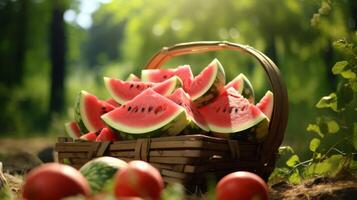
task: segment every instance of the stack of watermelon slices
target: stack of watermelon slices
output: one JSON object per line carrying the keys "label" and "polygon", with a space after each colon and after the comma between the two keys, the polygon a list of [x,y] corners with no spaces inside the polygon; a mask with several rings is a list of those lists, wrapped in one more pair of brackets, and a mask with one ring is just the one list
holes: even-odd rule
{"label": "stack of watermelon slices", "polygon": [[192,134],[199,133],[212,134],[218,137],[254,140],[262,140],[268,133],[269,122],[273,108],[273,93],[268,91],[258,104],[254,104],[255,99],[253,87],[249,80],[242,73],[226,84],[224,70],[219,60],[215,59],[194,78],[189,64],[172,69],[148,69],[142,70],[141,79],[131,73],[126,80],[104,77],[104,83],[111,98],[105,101],[99,99],[95,96],[85,91],[79,93],[75,106],[75,121],[65,124],[67,134],[74,139],[97,141],[113,141],[121,139],[133,139],[150,137],[171,136],[188,133]]}

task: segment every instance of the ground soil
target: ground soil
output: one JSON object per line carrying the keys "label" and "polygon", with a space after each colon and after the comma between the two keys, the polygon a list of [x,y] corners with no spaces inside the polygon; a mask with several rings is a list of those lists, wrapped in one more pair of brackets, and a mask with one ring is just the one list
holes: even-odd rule
{"label": "ground soil", "polygon": [[[336,178],[331,178],[319,177],[306,181],[299,185],[291,185],[285,182],[280,182],[271,186],[269,195],[271,200],[285,199],[300,200],[342,200],[353,200],[357,199],[357,178],[347,173],[341,175]],[[23,155],[37,155],[42,150],[50,146],[54,146],[56,139],[33,138],[31,139],[0,139],[0,162],[5,160],[4,156],[12,155],[21,156],[17,161],[16,166],[26,166],[18,160],[23,160],[28,163],[33,157],[22,159]],[[17,175],[5,173],[5,177],[13,193],[14,199],[21,199],[21,186],[23,182],[23,178],[28,170],[37,165],[37,161],[35,160],[33,165],[27,165],[28,169],[21,171],[23,174]],[[188,199],[207,199],[207,197],[201,196],[202,197],[193,196]],[[10,167],[14,165],[6,165]]]}

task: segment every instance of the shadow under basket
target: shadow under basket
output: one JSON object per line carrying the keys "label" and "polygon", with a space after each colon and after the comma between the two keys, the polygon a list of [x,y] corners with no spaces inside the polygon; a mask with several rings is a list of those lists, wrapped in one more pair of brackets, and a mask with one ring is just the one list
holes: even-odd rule
{"label": "shadow under basket", "polygon": [[108,142],[100,142],[74,141],[70,138],[61,137],[56,144],[55,150],[58,152],[58,161],[79,168],[93,158],[104,156],[110,156],[119,158],[126,161],[135,160],[143,160],[148,162],[158,169],[166,183],[171,183],[176,182],[181,183],[189,190],[200,188],[204,188],[209,178],[217,180],[231,172],[241,170],[253,172],[267,180],[274,168],[278,149],[282,142],[288,118],[288,101],[287,92],[278,68],[267,56],[255,49],[249,46],[226,42],[194,42],[178,44],[170,47],[165,47],[155,55],[148,63],[145,68],[150,69],[158,68],[171,58],[176,56],[194,53],[223,50],[232,50],[247,54],[256,58],[264,69],[266,73],[274,95],[274,107],[269,127],[269,133],[263,142],[250,142],[212,137],[198,133],[193,133],[189,135],[131,140]]}

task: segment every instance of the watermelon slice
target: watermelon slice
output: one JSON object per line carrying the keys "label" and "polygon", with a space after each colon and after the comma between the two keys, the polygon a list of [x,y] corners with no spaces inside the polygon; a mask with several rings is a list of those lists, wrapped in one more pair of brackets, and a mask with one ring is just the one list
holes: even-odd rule
{"label": "watermelon slice", "polygon": [[118,140],[118,136],[109,129],[107,128],[103,128],[99,134],[96,139],[96,141],[116,141]]}
{"label": "watermelon slice", "polygon": [[90,132],[88,133],[87,133],[81,136],[79,139],[89,141],[95,141],[97,137],[98,133],[99,132]]}
{"label": "watermelon slice", "polygon": [[219,133],[230,134],[240,132],[248,129],[258,124],[263,121],[268,121],[267,117],[254,105],[249,103],[250,102],[246,99],[233,88],[229,88],[224,92],[213,102],[199,109],[199,111],[205,119],[207,123],[210,130],[214,132]]}
{"label": "watermelon slice", "polygon": [[225,84],[225,73],[223,68],[220,62],[216,59],[214,59],[200,74],[196,76],[191,85],[188,93],[191,97],[192,100],[199,106],[205,105],[206,104],[213,99],[219,95],[223,89]]}
{"label": "watermelon slice", "polygon": [[129,75],[126,80],[127,81],[141,81],[140,78],[133,74],[129,74]]}
{"label": "watermelon slice", "polygon": [[99,99],[95,96],[85,91],[81,91],[78,97],[75,108],[75,119],[82,133],[93,132],[100,130],[106,126],[100,118],[101,115],[110,111],[116,108],[112,105],[104,101],[98,100]]}
{"label": "watermelon slice", "polygon": [[272,92],[268,90],[264,96],[262,98],[259,103],[256,104],[256,105],[267,117],[270,121],[272,113],[273,109],[273,101],[274,99],[273,94]]}
{"label": "watermelon slice", "polygon": [[229,89],[227,88],[232,87],[235,89],[246,98],[248,99],[250,103],[254,103],[255,97],[253,87],[248,78],[242,73],[237,76],[230,82],[225,86],[225,89]]}
{"label": "watermelon slice", "polygon": [[[103,157],[96,158],[88,162],[84,165],[79,170],[87,180],[91,188],[93,194],[100,193],[108,192],[109,193],[114,190],[106,191],[110,188],[112,189],[113,182],[113,178],[117,172],[126,167],[127,167],[127,163],[124,161],[117,158],[105,156]],[[97,198],[102,200],[109,199],[113,199],[111,198]],[[94,200],[93,197],[89,199]]]}
{"label": "watermelon slice", "polygon": [[123,104],[128,101],[132,99],[139,94],[148,88],[152,87],[153,89],[154,90],[160,94],[165,95],[170,95],[176,88],[181,87],[182,83],[180,79],[176,76],[174,76],[169,79],[165,80],[164,82],[153,84],[154,83],[144,82],[130,81],[126,82],[121,80],[112,78],[104,77],[105,85],[108,90],[110,94],[118,103]]}
{"label": "watermelon slice", "polygon": [[199,113],[197,109],[190,99],[190,97],[182,88],[178,88],[174,93],[167,97],[176,103],[177,104],[185,108],[187,116],[192,120],[191,126],[193,130],[201,129],[208,132],[209,130],[207,125],[200,113]]}
{"label": "watermelon slice", "polygon": [[193,80],[193,75],[191,69],[189,65],[183,65],[185,66],[181,66],[176,69],[148,69],[142,70],[141,75],[141,77],[142,81],[155,82],[161,82],[176,75],[177,76],[182,80],[183,84],[183,90],[188,91]]}
{"label": "watermelon slice", "polygon": [[163,135],[178,135],[188,124],[190,122],[185,113],[185,109],[163,96],[154,91],[153,89],[149,88],[122,106],[106,114],[101,117],[108,126],[122,134],[127,139],[158,136]]}
{"label": "watermelon slice", "polygon": [[65,131],[67,134],[69,136],[74,139],[78,139],[81,135],[80,129],[79,128],[76,122],[74,121],[72,122],[66,123],[65,126]]}

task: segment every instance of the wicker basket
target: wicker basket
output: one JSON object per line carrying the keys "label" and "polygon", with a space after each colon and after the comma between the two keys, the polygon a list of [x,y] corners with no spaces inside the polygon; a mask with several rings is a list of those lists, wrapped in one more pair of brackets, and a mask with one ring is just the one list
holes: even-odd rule
{"label": "wicker basket", "polygon": [[183,184],[188,188],[204,185],[209,174],[219,178],[232,171],[243,170],[252,171],[267,180],[274,167],[278,149],[282,142],[288,118],[288,102],[287,91],[279,71],[275,64],[265,55],[257,50],[249,46],[226,42],[194,42],[180,44],[170,47],[165,47],[155,55],[148,63],[145,68],[150,69],[158,68],[171,58],[176,56],[194,53],[223,50],[233,50],[248,54],[256,58],[264,69],[268,77],[274,96],[274,107],[269,128],[269,133],[266,139],[262,143],[243,142],[235,140],[230,140],[206,136],[199,133],[193,133],[189,135],[121,141],[111,142],[86,142],[74,141],[69,138],[59,138],[56,147],[59,162],[66,163],[78,168],[88,161],[96,157],[105,156],[111,156],[120,158],[127,161],[137,159],[143,160],[148,162],[159,169],[166,183],[179,182]]}

